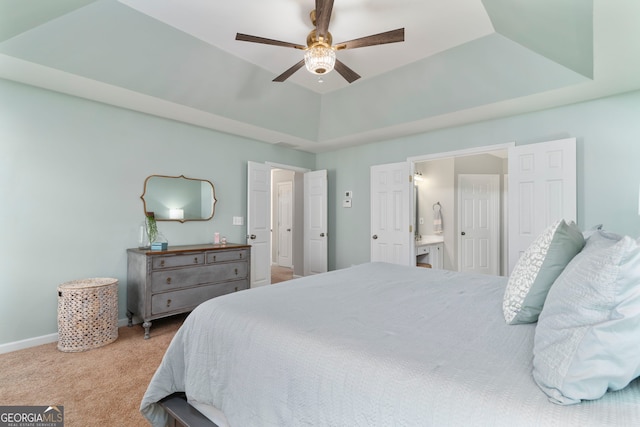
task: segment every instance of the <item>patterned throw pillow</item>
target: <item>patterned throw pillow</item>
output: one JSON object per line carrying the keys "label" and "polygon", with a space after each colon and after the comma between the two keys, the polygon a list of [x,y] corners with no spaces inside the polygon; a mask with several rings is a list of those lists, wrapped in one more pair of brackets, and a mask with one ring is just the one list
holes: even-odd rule
{"label": "patterned throw pillow", "polygon": [[531,323],[537,321],[550,287],[566,266],[583,247],[585,242],[582,232],[573,222],[567,223],[563,220],[559,220],[548,228],[539,236],[535,239],[518,261],[508,281],[503,301],[503,312],[505,320],[509,324]]}
{"label": "patterned throw pillow", "polygon": [[640,374],[640,243],[632,238],[599,231],[590,237],[583,251],[574,258],[554,284],[550,291],[536,327],[534,344],[533,375],[535,381],[554,403],[571,404],[600,398],[609,390],[621,390]]}

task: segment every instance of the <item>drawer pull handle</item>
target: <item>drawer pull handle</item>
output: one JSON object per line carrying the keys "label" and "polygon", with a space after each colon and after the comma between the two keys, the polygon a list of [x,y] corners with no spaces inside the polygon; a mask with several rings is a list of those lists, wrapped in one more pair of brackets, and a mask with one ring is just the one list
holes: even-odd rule
{"label": "drawer pull handle", "polygon": [[160,266],[163,267],[165,266],[165,260],[161,260],[160,262]]}
{"label": "drawer pull handle", "polygon": [[168,284],[171,284],[172,279],[170,278],[172,277],[168,277],[166,280],[167,285]]}
{"label": "drawer pull handle", "polygon": [[243,255],[242,253],[239,253],[239,258],[242,259]]}
{"label": "drawer pull handle", "polygon": [[235,290],[236,293],[238,291],[238,287],[236,285]]}
{"label": "drawer pull handle", "polygon": [[198,264],[198,258],[196,257],[194,257],[194,264]]}
{"label": "drawer pull handle", "polygon": [[216,262],[216,257],[214,254],[213,258],[213,262]]}
{"label": "drawer pull handle", "polygon": [[172,300],[170,299],[167,300],[167,305],[165,306],[170,307]]}
{"label": "drawer pull handle", "polygon": [[238,270],[239,269],[235,268],[235,275],[238,275]]}

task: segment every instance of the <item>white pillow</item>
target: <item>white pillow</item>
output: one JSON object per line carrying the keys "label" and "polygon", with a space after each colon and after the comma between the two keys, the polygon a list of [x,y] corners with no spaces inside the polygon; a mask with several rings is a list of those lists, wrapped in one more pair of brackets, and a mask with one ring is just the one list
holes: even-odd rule
{"label": "white pillow", "polygon": [[533,378],[554,403],[569,404],[601,398],[608,390],[618,390],[627,386],[632,380],[640,375],[640,244],[628,236],[623,237],[599,231],[590,236],[582,252],[574,258],[550,290],[536,328],[534,343]]}
{"label": "white pillow", "polygon": [[563,220],[559,220],[544,231],[541,235],[536,238],[517,262],[507,284],[503,300],[503,314],[507,324],[531,323],[537,321],[550,287],[573,257],[581,250],[585,242],[583,235],[573,221],[568,224]]}
{"label": "white pillow", "polygon": [[592,235],[596,232],[603,229],[603,224],[597,224],[591,228],[583,231],[583,235],[585,239],[585,241]]}

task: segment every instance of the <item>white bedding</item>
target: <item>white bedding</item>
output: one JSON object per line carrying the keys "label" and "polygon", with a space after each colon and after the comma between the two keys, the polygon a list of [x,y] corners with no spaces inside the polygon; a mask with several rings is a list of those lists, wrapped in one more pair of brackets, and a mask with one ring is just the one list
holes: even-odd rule
{"label": "white bedding", "polygon": [[164,426],[166,414],[155,402],[176,391],[185,391],[189,400],[220,408],[231,427],[336,426],[539,426],[543,425],[610,426],[640,425],[640,381],[636,380],[621,392],[609,392],[600,400],[562,407],[549,402],[531,378],[534,324],[507,325],[502,315],[502,300],[507,278],[373,263],[211,299],[192,312],[173,340],[142,401],[141,412],[156,426]]}

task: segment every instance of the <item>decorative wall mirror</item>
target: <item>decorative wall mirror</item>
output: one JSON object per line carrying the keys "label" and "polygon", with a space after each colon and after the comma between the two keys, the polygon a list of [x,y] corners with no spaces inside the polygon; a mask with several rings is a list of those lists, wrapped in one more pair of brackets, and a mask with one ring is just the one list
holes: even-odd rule
{"label": "decorative wall mirror", "polygon": [[215,195],[215,189],[212,183],[207,180],[188,178],[182,175],[178,176],[151,175],[145,180],[143,193],[141,197],[144,207],[144,213],[153,212],[157,221],[201,221],[210,220],[214,216],[216,200]]}

